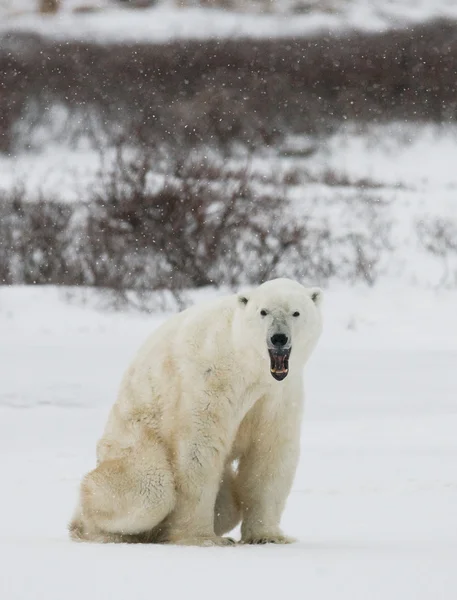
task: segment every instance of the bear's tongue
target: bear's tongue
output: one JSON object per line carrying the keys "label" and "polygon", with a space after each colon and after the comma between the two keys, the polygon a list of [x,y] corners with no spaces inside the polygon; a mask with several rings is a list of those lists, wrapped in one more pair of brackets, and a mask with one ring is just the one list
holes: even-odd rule
{"label": "bear's tongue", "polygon": [[276,380],[281,381],[288,375],[289,363],[290,349],[285,350],[281,349],[269,349],[270,361],[270,371],[272,375]]}

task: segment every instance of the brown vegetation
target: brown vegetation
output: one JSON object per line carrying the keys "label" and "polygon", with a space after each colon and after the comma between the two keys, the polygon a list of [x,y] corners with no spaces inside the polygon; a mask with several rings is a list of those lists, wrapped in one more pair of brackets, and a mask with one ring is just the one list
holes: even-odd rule
{"label": "brown vegetation", "polygon": [[26,203],[20,190],[0,202],[0,282],[5,283],[83,285],[114,290],[122,295],[128,290],[143,294],[153,290],[179,290],[210,285],[234,285],[257,283],[278,275],[324,283],[331,278],[374,283],[379,273],[377,267],[384,250],[388,249],[389,223],[367,205],[348,205],[348,210],[353,210],[362,226],[347,233],[332,231],[325,218],[320,221],[312,218],[313,206],[309,206],[309,214],[299,218],[290,205],[281,182],[262,187],[256,177],[251,177],[249,167],[226,168],[223,161],[179,160],[168,164],[159,185],[150,185],[150,167],[157,157],[140,151],[125,153],[120,149],[115,161],[102,172],[91,202],[82,206],[50,202]]}
{"label": "brown vegetation", "polygon": [[39,11],[44,14],[54,14],[59,11],[60,5],[60,0],[39,0]]}
{"label": "brown vegetation", "polygon": [[429,119],[440,122],[457,118],[457,81],[455,74],[457,59],[457,24],[438,21],[426,25],[378,34],[362,34],[294,39],[176,41],[161,45],[140,44],[114,45],[85,44],[73,42],[61,44],[28,35],[12,34],[3,38],[0,53],[0,134],[3,149],[12,143],[12,129],[21,110],[24,117],[32,101],[43,116],[54,103],[61,103],[76,112],[92,111],[102,122],[119,126],[134,139],[138,129],[147,129],[147,138],[163,140],[180,147],[198,142],[225,144],[240,141],[253,145],[273,143],[285,133],[324,132],[343,119],[355,118],[361,121],[379,121],[397,118],[410,120]]}

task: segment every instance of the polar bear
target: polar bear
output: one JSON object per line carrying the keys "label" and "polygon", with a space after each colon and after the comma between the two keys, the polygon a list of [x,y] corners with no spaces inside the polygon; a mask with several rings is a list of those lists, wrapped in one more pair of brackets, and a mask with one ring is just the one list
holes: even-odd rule
{"label": "polar bear", "polygon": [[104,433],[97,447],[97,467],[84,477],[81,485],[79,504],[69,528],[73,539],[104,542],[164,542],[188,545],[230,545],[234,540],[222,535],[229,532],[241,521],[241,542],[252,544],[293,542],[280,530],[280,520],[293,480],[299,456],[300,427],[303,402],[303,368],[318,340],[322,327],[321,309],[322,291],[315,287],[308,288],[290,279],[276,279],[265,283],[246,294],[235,294],[192,307],[170,318],[154,332],[139,351],[123,378],[117,400],[111,410]]}

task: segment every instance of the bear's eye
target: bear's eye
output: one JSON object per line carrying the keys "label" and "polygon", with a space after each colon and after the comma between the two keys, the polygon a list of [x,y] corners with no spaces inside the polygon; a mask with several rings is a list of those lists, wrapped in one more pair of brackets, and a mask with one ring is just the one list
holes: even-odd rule
{"label": "bear's eye", "polygon": [[260,315],[264,317],[265,316],[267,315],[267,311],[264,309],[263,308],[260,312]]}
{"label": "bear's eye", "polygon": [[297,311],[295,311],[292,316],[295,317],[299,317],[300,315],[301,314]]}

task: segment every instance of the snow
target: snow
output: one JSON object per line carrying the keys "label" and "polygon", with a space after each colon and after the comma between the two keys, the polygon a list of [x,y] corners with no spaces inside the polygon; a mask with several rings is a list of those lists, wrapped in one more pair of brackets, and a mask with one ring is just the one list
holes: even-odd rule
{"label": "snow", "polygon": [[34,200],[41,198],[48,200],[55,200],[73,202],[87,199],[91,189],[91,184],[96,180],[101,164],[100,154],[89,148],[73,149],[54,143],[48,143],[42,150],[23,151],[13,156],[0,155],[0,191],[23,190],[28,198]]}
{"label": "snow", "polygon": [[[323,166],[330,171],[334,170],[340,174],[355,182],[362,179],[367,179],[377,186],[408,189],[416,191],[430,190],[431,187],[443,190],[455,188],[457,182],[452,167],[452,155],[456,152],[457,128],[454,124],[439,125],[428,123],[407,123],[393,121],[385,124],[362,126],[353,122],[339,129],[336,134],[330,137],[319,154],[314,157],[315,165],[322,170]],[[311,172],[314,164],[310,164]]]}
{"label": "snow", "polygon": [[295,597],[347,600],[454,600],[457,593],[455,558],[457,554],[457,435],[457,380],[454,375],[457,356],[456,292],[437,292],[385,285],[375,289],[327,289],[325,305],[326,325],[323,340],[308,366],[307,406],[303,428],[301,462],[283,521],[284,530],[300,539],[292,546],[201,548],[76,544],[68,540],[65,527],[73,509],[78,483],[83,473],[93,466],[95,447],[123,371],[139,344],[167,315],[100,312],[88,293],[86,305],[68,300],[67,293],[53,288],[0,288],[0,470],[2,477],[0,536],[0,597],[4,600],[70,600],[132,597],[141,600],[160,595],[168,598]]}
{"label": "snow", "polygon": [[[0,19],[3,13],[3,21],[0,25],[0,32],[11,31],[34,32],[59,40],[71,40],[105,42],[162,42],[174,39],[201,39],[214,38],[300,36],[313,34],[324,31],[330,33],[353,30],[370,31],[383,31],[396,27],[409,26],[438,18],[457,19],[457,6],[453,0],[337,0],[323,2],[278,0],[268,3],[269,11],[257,12],[266,3],[244,2],[238,4],[245,10],[229,11],[212,8],[193,7],[179,8],[175,2],[164,1],[151,8],[139,10],[125,9],[115,3],[72,0],[63,1],[63,10],[54,16],[46,15],[41,16],[35,13],[36,2],[28,0],[13,4],[5,0],[0,5]],[[91,7],[97,9],[89,12],[73,12],[80,7]],[[303,8],[294,14],[293,5]]]}

